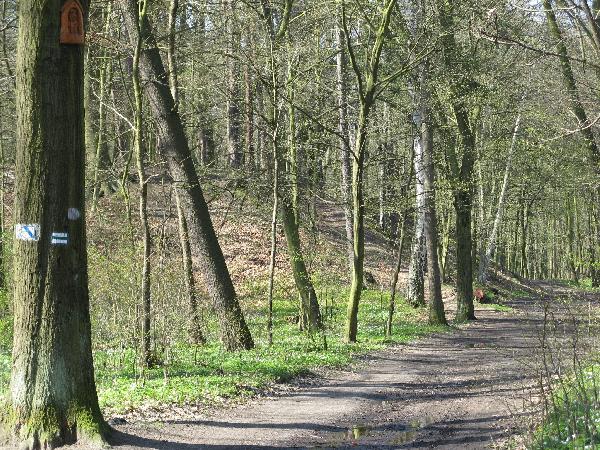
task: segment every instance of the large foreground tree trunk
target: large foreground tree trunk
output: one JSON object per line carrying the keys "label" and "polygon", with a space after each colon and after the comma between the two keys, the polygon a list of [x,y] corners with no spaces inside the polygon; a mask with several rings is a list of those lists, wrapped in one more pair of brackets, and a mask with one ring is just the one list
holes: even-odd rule
{"label": "large foreground tree trunk", "polygon": [[[23,449],[51,448],[84,439],[100,441],[104,424],[98,403],[92,362],[85,227],[84,182],[85,147],[84,143],[83,46],[59,44],[61,0],[31,1],[19,1],[19,26],[17,80],[17,150],[14,218],[17,224],[38,224],[16,234],[14,252],[14,324],[13,366],[10,388],[3,411],[6,429],[18,443],[13,446]],[[87,11],[87,1],[82,5]]]}
{"label": "large foreground tree trunk", "polygon": [[[142,22],[140,33],[145,46],[140,56],[140,70],[142,77],[145,81],[144,85],[150,108],[156,122],[157,130],[170,173],[176,184],[176,188],[188,228],[192,252],[197,258],[220,325],[221,341],[227,350],[232,351],[252,348],[254,344],[240,307],[224,257],[216,236],[208,208],[193,163],[192,157],[180,117],[177,111],[169,88],[168,75],[165,69],[148,20]],[[126,26],[133,46],[137,40],[138,1],[134,0],[121,0],[122,10]]]}

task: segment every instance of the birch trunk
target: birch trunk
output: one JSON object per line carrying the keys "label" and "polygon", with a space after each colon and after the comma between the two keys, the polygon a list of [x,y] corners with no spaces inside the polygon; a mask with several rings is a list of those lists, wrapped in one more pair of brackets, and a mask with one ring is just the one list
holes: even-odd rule
{"label": "birch trunk", "polygon": [[498,202],[498,205],[491,233],[488,239],[485,251],[480,261],[479,270],[479,283],[486,283],[488,280],[488,275],[489,263],[494,254],[499,230],[502,220],[504,212],[509,183],[513,157],[515,152],[521,120],[521,113],[517,117],[513,130],[511,145],[507,159],[505,169],[503,181]]}

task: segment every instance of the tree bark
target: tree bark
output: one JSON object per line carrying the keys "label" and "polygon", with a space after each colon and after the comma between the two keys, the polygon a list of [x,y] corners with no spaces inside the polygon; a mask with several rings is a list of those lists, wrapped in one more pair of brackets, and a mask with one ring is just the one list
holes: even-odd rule
{"label": "tree bark", "polygon": [[[192,251],[197,258],[219,322],[221,340],[226,349],[230,351],[253,348],[254,344],[240,307],[222,251],[219,245],[206,202],[193,163],[192,157],[179,114],[176,110],[169,88],[168,79],[149,21],[145,19],[141,32],[145,46],[140,56],[140,71],[145,82],[145,92],[156,123],[158,133],[171,176],[175,181],[175,188],[180,198],[190,236]],[[138,6],[136,0],[120,0],[127,30],[134,46],[137,38],[136,22]]]}
{"label": "tree bark", "polygon": [[[188,327],[188,332],[191,342],[196,345],[202,345],[206,343],[205,337],[202,332],[200,313],[199,313],[195,279],[193,271],[193,262],[190,244],[188,228],[181,205],[181,201],[176,190],[175,197],[178,219],[178,226],[180,242],[182,254],[182,266],[187,299],[189,304],[190,312]],[[178,108],[179,91],[178,82],[178,71],[175,52],[176,48],[176,32],[175,25],[176,19],[179,13],[179,0],[171,0],[169,12],[168,32],[169,42],[167,54],[169,67],[169,83],[171,92],[176,108]],[[184,7],[179,16],[180,20],[185,21],[187,15]]]}
{"label": "tree bark", "polygon": [[336,44],[338,52],[336,59],[337,89],[338,103],[338,126],[341,169],[341,195],[344,213],[346,238],[346,244],[349,264],[349,268],[352,269],[354,257],[353,244],[352,205],[351,154],[348,119],[347,76],[347,64],[345,35],[339,23],[336,23]]}
{"label": "tree bark", "polygon": [[495,251],[497,239],[504,212],[512,164],[513,154],[514,156],[521,120],[521,114],[518,114],[513,131],[511,145],[506,163],[504,176],[496,214],[491,233],[488,240],[484,254],[480,261],[479,274],[479,283],[485,283],[488,281],[488,275],[489,263]]}
{"label": "tree bark", "polygon": [[423,192],[424,226],[424,236],[427,249],[428,295],[429,325],[447,325],[442,298],[440,271],[438,257],[438,243],[437,222],[435,200],[435,181],[433,127],[431,120],[429,104],[428,75],[428,61],[422,63],[420,78],[420,126],[422,154],[420,158],[414,157],[420,167],[415,167],[416,172],[422,172]]}
{"label": "tree bark", "polygon": [[[6,279],[7,277],[5,261],[5,221],[6,217],[5,212],[5,154],[3,139],[0,138],[0,289],[4,289],[6,286]],[[0,136],[3,136],[3,128],[0,120]],[[2,113],[4,105],[0,102],[0,116]]]}
{"label": "tree bark", "polygon": [[[110,194],[112,189],[107,179],[107,174],[110,164],[110,159],[108,147],[107,129],[106,122],[107,115],[105,103],[107,90],[106,85],[110,83],[112,76],[112,62],[108,55],[106,48],[103,52],[103,57],[99,71],[99,82],[98,89],[99,93],[98,106],[98,126],[93,159],[94,163],[92,203],[92,212],[94,212],[97,206],[97,201],[100,196]],[[105,14],[105,23],[104,30],[107,35],[110,28],[112,12],[112,4],[108,3],[106,7]],[[90,81],[87,81],[88,85],[92,85]],[[93,61],[88,61],[89,65]]]}
{"label": "tree bark", "polygon": [[235,0],[226,0],[228,52],[226,65],[227,69],[227,139],[228,161],[231,168],[240,168],[242,164],[241,125],[240,94],[239,65],[237,59],[237,51],[240,40],[240,36],[236,29],[235,4]]}
{"label": "tree bark", "polygon": [[475,148],[475,139],[467,108],[463,98],[465,91],[469,85],[468,81],[462,80],[459,74],[459,51],[455,36],[452,0],[438,0],[438,19],[442,32],[441,40],[443,59],[447,74],[446,82],[450,90],[451,106],[460,139],[463,152],[460,167],[458,163],[458,156],[455,149],[450,145],[447,150],[453,175],[457,186],[454,193],[454,206],[456,213],[456,290],[457,306],[456,317],[457,323],[475,319],[473,300],[473,286],[472,229],[471,225],[473,188],[472,179],[476,153]]}
{"label": "tree bark", "polygon": [[[17,224],[39,224],[39,241],[15,239],[14,248],[14,320],[13,365],[9,392],[2,413],[7,430],[15,440],[15,447],[28,450],[50,448],[77,441],[101,441],[105,430],[104,422],[98,405],[92,360],[85,225],[84,161],[85,157],[84,128],[84,46],[59,44],[61,0],[31,1],[19,1],[19,27],[17,69],[17,143],[14,219]],[[66,233],[68,237],[59,241],[52,238],[54,233]],[[87,17],[88,2],[83,0],[82,6]]]}
{"label": "tree bark", "polygon": [[178,223],[180,242],[182,249],[182,262],[186,292],[190,311],[188,327],[188,332],[191,342],[196,345],[202,345],[207,342],[202,331],[202,323],[198,303],[198,298],[196,292],[196,284],[193,269],[193,263],[188,230],[178,193],[176,192],[175,197],[178,216]]}
{"label": "tree bark", "polygon": [[413,141],[415,184],[415,196],[416,200],[415,217],[415,230],[413,235],[411,256],[408,273],[408,281],[406,295],[407,302],[415,307],[421,306],[425,305],[424,279],[425,273],[425,266],[428,256],[426,251],[425,234],[425,211],[423,157],[422,139],[420,125],[418,124],[418,134]]}
{"label": "tree bark", "polygon": [[393,11],[397,3],[397,0],[386,0],[381,16],[366,73],[362,74],[358,65],[350,39],[350,32],[347,26],[344,10],[342,9],[343,25],[347,49],[359,87],[359,98],[360,102],[352,167],[352,201],[353,223],[353,252],[352,279],[347,307],[345,338],[347,342],[356,342],[358,327],[358,311],[364,280],[364,262],[365,252],[364,217],[365,213],[364,196],[364,171],[367,143],[369,116],[376,100],[376,92],[378,85],[379,66]]}
{"label": "tree bark", "polygon": [[[148,196],[148,188],[145,171],[144,157],[145,157],[143,138],[143,103],[140,70],[140,56],[143,44],[141,33],[138,32],[134,50],[132,74],[132,83],[134,94],[134,149],[138,179],[139,193],[139,212],[142,235],[143,246],[141,282],[141,308],[142,336],[142,366],[148,368],[152,365],[151,344],[151,267],[150,255],[152,242],[147,210]],[[141,0],[137,26],[139,32],[146,17],[147,0]]]}

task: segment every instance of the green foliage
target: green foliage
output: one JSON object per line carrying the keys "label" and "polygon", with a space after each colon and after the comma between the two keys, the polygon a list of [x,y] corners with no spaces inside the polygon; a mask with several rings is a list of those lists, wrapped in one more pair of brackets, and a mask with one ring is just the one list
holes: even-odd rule
{"label": "green foliage", "polygon": [[488,303],[484,304],[480,304],[480,307],[484,308],[491,309],[498,312],[505,312],[510,313],[508,312],[512,312],[515,310],[513,308],[502,304],[496,303]]}
{"label": "green foliage", "polygon": [[7,289],[0,289],[0,353],[9,351],[12,346],[13,328],[12,299],[11,291]]}
{"label": "green foliage", "polygon": [[592,286],[592,278],[583,278],[577,282],[574,280],[560,280],[559,283],[567,287],[575,288],[583,291],[590,292],[600,292],[600,288]]}
{"label": "green foliage", "polygon": [[11,355],[9,351],[2,351],[0,354],[0,393],[4,392],[7,388],[9,383],[10,378],[11,364]]}
{"label": "green foliage", "polygon": [[561,383],[561,387],[547,401],[549,409],[542,424],[535,434],[531,449],[570,449],[597,448],[600,443],[598,432],[600,425],[600,365],[596,364],[577,372],[572,378],[565,383]]}
{"label": "green foliage", "polygon": [[[8,233],[4,233],[1,237],[3,245],[2,266],[0,269],[4,271],[4,275],[5,285],[0,288],[0,355],[4,352],[8,352],[12,346],[13,328],[12,299],[11,279],[12,243],[12,235]],[[1,388],[1,380],[0,385]]]}
{"label": "green foliage", "polygon": [[322,336],[310,336],[299,331],[296,323],[297,305],[289,299],[278,297],[274,303],[274,345],[270,347],[266,344],[266,313],[262,305],[248,311],[249,322],[258,345],[251,351],[236,353],[223,352],[218,344],[214,343],[203,347],[196,347],[183,343],[177,343],[164,353],[162,364],[139,374],[136,367],[136,353],[132,348],[96,352],[95,357],[100,402],[102,407],[116,414],[144,406],[156,406],[166,404],[213,404],[225,399],[245,398],[269,383],[284,382],[319,367],[346,367],[355,355],[382,348],[385,343],[408,341],[443,328],[427,326],[424,320],[424,310],[416,310],[402,302],[399,306],[392,339],[386,342],[384,330],[389,294],[378,291],[364,291],[359,321],[359,344],[344,344],[341,339],[345,310],[345,289],[329,289],[332,300],[322,312],[325,316],[327,349],[324,349]]}

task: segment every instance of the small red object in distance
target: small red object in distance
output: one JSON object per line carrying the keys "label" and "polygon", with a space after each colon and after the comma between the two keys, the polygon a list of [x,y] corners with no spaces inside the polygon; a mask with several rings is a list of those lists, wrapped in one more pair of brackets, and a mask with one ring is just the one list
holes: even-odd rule
{"label": "small red object in distance", "polygon": [[79,45],[84,44],[85,39],[84,30],[83,11],[80,3],[76,0],[68,0],[63,6],[61,10],[61,19],[60,42],[62,44],[74,44]]}
{"label": "small red object in distance", "polygon": [[479,301],[483,300],[485,296],[485,294],[483,290],[481,289],[476,289],[474,293],[474,297]]}

